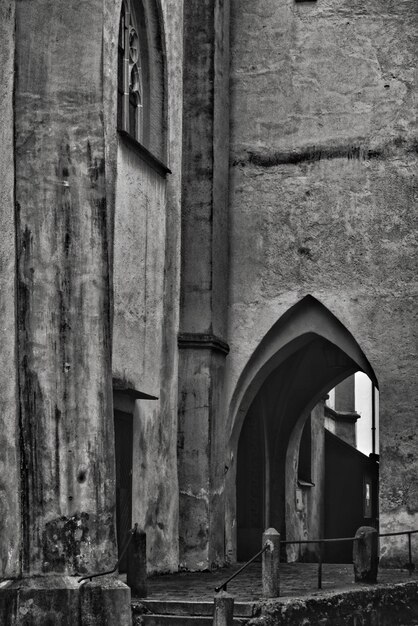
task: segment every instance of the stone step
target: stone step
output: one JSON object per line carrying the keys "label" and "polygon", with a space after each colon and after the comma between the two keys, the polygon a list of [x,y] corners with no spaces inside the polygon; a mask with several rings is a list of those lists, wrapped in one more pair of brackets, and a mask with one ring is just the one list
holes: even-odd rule
{"label": "stone step", "polygon": [[[153,614],[172,615],[207,616],[213,616],[214,602],[209,601],[162,600],[142,599],[138,601],[133,600],[132,606],[138,605],[144,607],[145,611]],[[245,602],[235,601],[234,606],[234,617],[251,617],[257,615],[257,605],[252,602]]]}
{"label": "stone step", "polygon": [[[213,626],[213,618],[209,616],[196,616],[174,615],[143,614],[141,617],[143,626]],[[233,626],[245,626],[248,622],[250,618],[234,617]]]}
{"label": "stone step", "polygon": [[[132,610],[134,615],[140,615],[143,626],[212,626],[214,605],[213,601],[160,600],[154,599],[132,600]],[[249,619],[258,614],[259,610],[257,604],[253,602],[240,602],[238,601],[234,603],[234,626],[243,626],[248,623]]]}

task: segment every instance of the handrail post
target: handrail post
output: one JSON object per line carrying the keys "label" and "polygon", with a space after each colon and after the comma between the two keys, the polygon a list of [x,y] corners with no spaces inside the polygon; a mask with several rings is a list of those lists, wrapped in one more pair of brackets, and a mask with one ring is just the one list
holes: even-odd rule
{"label": "handrail post", "polygon": [[280,576],[279,571],[280,549],[280,534],[273,528],[269,528],[263,533],[262,546],[267,546],[267,548],[262,555],[262,580],[263,596],[267,598],[272,598],[279,597],[280,591]]}
{"label": "handrail post", "polygon": [[214,605],[213,626],[233,626],[234,601],[234,597],[225,591],[220,591],[214,598]]}
{"label": "handrail post", "polygon": [[378,533],[376,529],[372,527],[362,526],[357,530],[353,546],[353,559],[355,582],[377,583],[378,561]]}
{"label": "handrail post", "polygon": [[132,595],[138,597],[147,597],[147,577],[146,544],[146,533],[135,529],[127,555],[127,584],[131,589]]}

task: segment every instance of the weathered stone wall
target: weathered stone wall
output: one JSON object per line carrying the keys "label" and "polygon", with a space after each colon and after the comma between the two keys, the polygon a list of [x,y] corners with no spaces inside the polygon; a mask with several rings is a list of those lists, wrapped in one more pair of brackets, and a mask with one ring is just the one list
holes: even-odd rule
{"label": "weathered stone wall", "polygon": [[181,120],[182,102],[182,3],[165,0],[160,6],[160,22],[166,74],[165,80],[167,118],[166,161],[172,172],[166,178],[146,163],[122,137],[115,140],[116,50],[119,7],[115,5],[109,17],[108,34],[111,61],[108,70],[109,117],[108,124],[108,163],[116,178],[115,207],[113,375],[128,381],[134,388],[157,397],[157,401],[137,401],[134,412],[133,469],[133,521],[147,532],[149,571],[175,569],[178,564],[178,498],[176,453],[177,431],[177,356],[180,208]]}
{"label": "weathered stone wall", "polygon": [[[176,569],[179,561],[178,552],[178,506],[177,458],[178,356],[177,340],[179,325],[180,273],[181,188],[182,136],[183,59],[183,0],[162,0],[161,4],[164,18],[164,28],[167,69],[167,139],[168,161],[172,174],[167,178],[166,201],[166,221],[165,225],[166,247],[164,274],[164,291],[161,376],[162,382],[159,395],[160,415],[160,423],[154,423],[153,428],[160,441],[160,459],[167,458],[165,470],[161,472],[161,465],[154,461],[153,481],[159,481],[165,491],[160,503],[155,503],[153,482],[149,481],[148,491],[152,508],[147,522],[154,528],[157,535],[152,562],[154,567]],[[158,541],[159,532],[163,540]],[[159,523],[165,527],[160,528]]]}
{"label": "weathered stone wall", "polygon": [[[381,497],[381,529],[418,526],[417,446],[415,406],[418,400],[415,378],[417,359],[417,211],[413,209],[416,156],[414,93],[416,10],[414,1],[324,2],[297,3],[286,0],[232,0],[231,7],[232,66],[231,71],[231,169],[230,249],[231,255],[229,337],[230,346],[227,397],[231,397],[243,367],[266,332],[287,309],[309,293],[329,308],[355,337],[374,369],[380,387]],[[389,545],[383,545],[382,555],[391,557]]]}
{"label": "weathered stone wall", "polygon": [[228,220],[229,72],[229,0],[204,0],[184,3],[184,91],[182,186],[182,244],[179,379],[179,437],[178,458],[180,501],[180,563],[184,568],[204,569],[221,564],[224,558],[223,505],[224,440],[223,368],[228,348],[225,342],[227,314]]}
{"label": "weathered stone wall", "polygon": [[15,340],[16,336],[15,321],[15,257],[14,202],[14,143],[13,132],[14,40],[15,3],[11,0],[0,4],[0,108],[1,112],[0,135],[0,178],[1,182],[0,211],[1,228],[0,233],[0,369],[0,531],[0,577],[16,576],[19,572],[19,556],[20,528],[17,521],[20,517],[18,484],[20,480],[18,442],[18,413],[17,400]]}
{"label": "weathered stone wall", "polygon": [[28,575],[76,573],[106,568],[115,561],[114,504],[115,500],[113,426],[108,417],[111,412],[111,378],[109,249],[112,245],[108,227],[110,207],[106,200],[102,75],[103,5],[100,0],[78,6],[64,2],[37,1],[32,3],[16,2],[15,126],[16,208],[15,219],[17,258],[16,278],[17,292],[18,362],[22,505],[21,518],[22,536],[21,555],[23,572]]}
{"label": "weathered stone wall", "polygon": [[166,181],[137,155],[134,149],[120,138],[118,148],[115,219],[114,277],[114,326],[113,349],[113,374],[131,382],[136,389],[152,395],[159,396],[161,382],[160,369],[162,342],[164,274],[165,251]]}
{"label": "weathered stone wall", "polygon": [[[311,425],[311,485],[298,484],[298,463],[300,438],[304,419],[291,437],[286,457],[286,540],[316,539],[324,536],[324,500],[325,496],[324,473],[325,460],[324,439],[324,402],[320,401],[310,413]],[[317,559],[318,551],[318,545],[307,544],[295,545],[289,544],[286,549],[288,562],[297,561],[313,561]],[[299,432],[299,437],[295,436]]]}

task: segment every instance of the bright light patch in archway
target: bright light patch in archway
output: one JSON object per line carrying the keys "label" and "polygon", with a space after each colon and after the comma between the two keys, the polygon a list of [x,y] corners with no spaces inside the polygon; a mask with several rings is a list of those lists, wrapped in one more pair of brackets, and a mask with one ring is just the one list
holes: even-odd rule
{"label": "bright light patch in archway", "polygon": [[[355,373],[355,411],[360,414],[361,418],[356,422],[356,428],[357,448],[368,456],[372,451],[372,383],[369,377],[362,372]],[[379,453],[379,395],[377,390],[375,390],[375,428],[376,426],[375,452]]]}

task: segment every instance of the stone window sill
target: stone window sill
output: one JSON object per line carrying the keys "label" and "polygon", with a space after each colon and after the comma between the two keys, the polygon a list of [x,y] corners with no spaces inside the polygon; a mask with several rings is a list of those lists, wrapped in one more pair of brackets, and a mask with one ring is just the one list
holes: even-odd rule
{"label": "stone window sill", "polygon": [[297,481],[298,486],[304,488],[310,488],[315,486],[315,483],[311,482],[312,481],[307,481],[299,479]]}
{"label": "stone window sill", "polygon": [[118,133],[129,146],[135,151],[137,155],[161,176],[165,178],[167,174],[171,174],[171,170],[161,161],[156,157],[146,148],[139,142],[134,138],[127,132],[121,129],[118,129]]}

